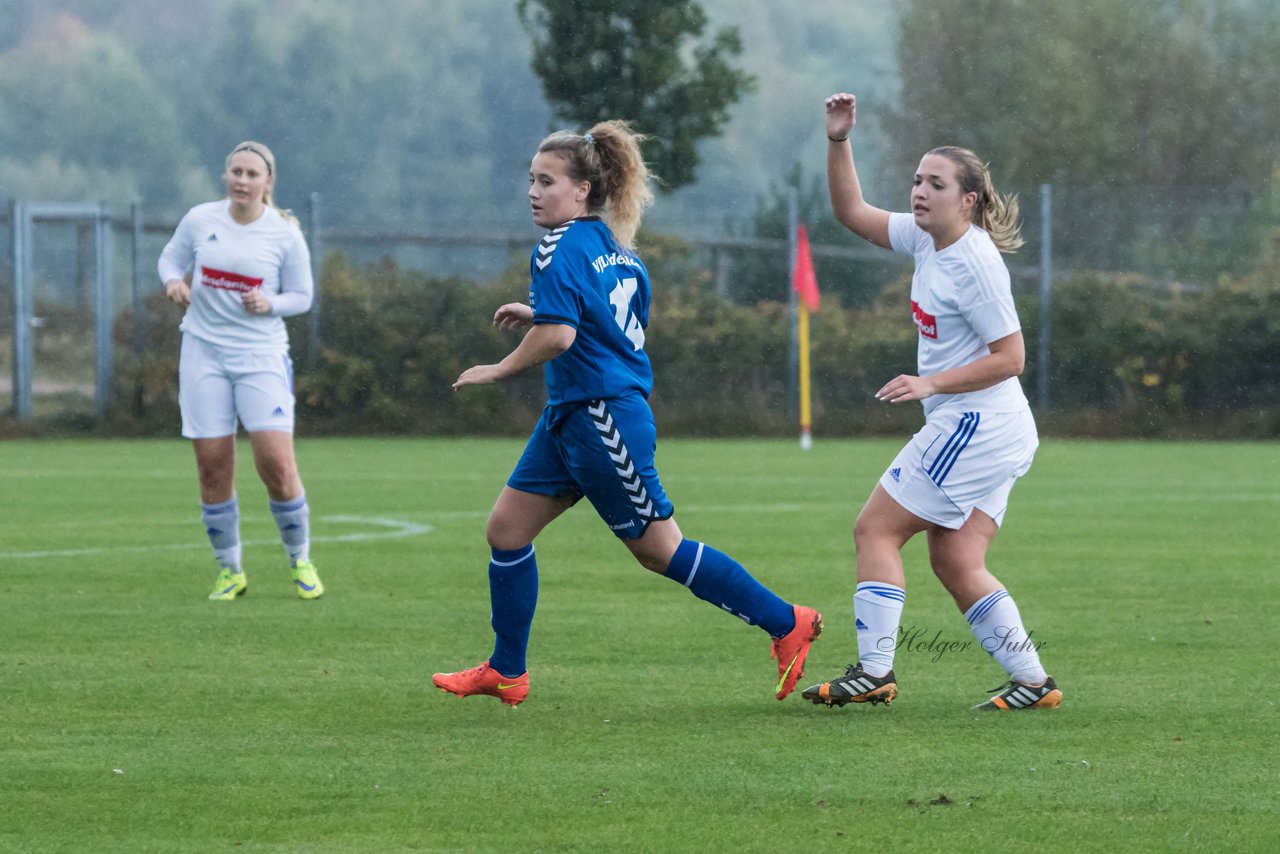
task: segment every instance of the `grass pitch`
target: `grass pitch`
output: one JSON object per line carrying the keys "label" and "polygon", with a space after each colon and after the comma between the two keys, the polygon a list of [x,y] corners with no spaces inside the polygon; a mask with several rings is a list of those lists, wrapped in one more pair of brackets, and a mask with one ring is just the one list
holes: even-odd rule
{"label": "grass pitch", "polygon": [[[902,694],[893,707],[828,709],[773,697],[767,637],[638,567],[586,506],[575,508],[538,539],[541,597],[531,643],[531,699],[514,711],[489,698],[457,699],[430,686],[430,673],[474,665],[491,651],[483,521],[522,443],[502,440],[301,440],[298,455],[313,510],[314,556],[328,592],[315,603],[295,599],[264,494],[242,445],[239,486],[250,593],[235,604],[204,601],[216,572],[199,521],[193,455],[183,441],[0,442],[0,849],[22,851],[794,850],[832,847],[930,851],[1277,849],[1280,828],[1274,809],[1277,707],[1269,682],[1277,640],[1274,529],[1280,514],[1280,449],[1274,444],[1044,442],[1032,472],[1019,485],[989,565],[1013,593],[1067,699],[1059,712],[995,715],[969,711],[1004,674],[969,642],[967,626],[927,567],[922,542],[909,545],[905,628],[917,633],[895,662]],[[803,685],[835,676],[854,658],[852,520],[898,442],[820,442],[807,454],[789,442],[663,441],[658,462],[684,532],[729,552],[785,598],[821,608],[828,628],[812,651]]]}

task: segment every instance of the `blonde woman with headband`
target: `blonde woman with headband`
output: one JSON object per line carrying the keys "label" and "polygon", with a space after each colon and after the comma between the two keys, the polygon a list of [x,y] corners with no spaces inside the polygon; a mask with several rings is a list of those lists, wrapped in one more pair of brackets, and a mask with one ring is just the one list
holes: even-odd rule
{"label": "blonde woman with headband", "polygon": [[488,694],[513,707],[526,700],[530,689],[526,652],[539,589],[533,540],[548,525],[585,496],[606,525],[643,567],[682,585],[695,596],[767,632],[779,678],[772,692],[779,701],[791,693],[802,674],[809,647],[822,630],[821,614],[810,608],[789,604],[761,584],[730,556],[683,535],[655,467],[657,430],[647,400],[654,381],[645,347],[651,289],[646,267],[634,250],[634,237],[652,195],[638,135],[624,121],[599,122],[585,134],[560,131],[542,139],[530,165],[528,199],[534,224],[548,230],[531,255],[529,302],[501,305],[492,321],[502,329],[528,329],[518,346],[499,363],[469,367],[454,383],[454,389],[495,382],[544,363],[548,403],[489,518],[486,533],[489,546],[490,620],[496,637],[492,655],[476,667],[432,676],[436,687],[460,697]]}
{"label": "blonde woman with headband", "polygon": [[891,213],[866,203],[854,164],[851,137],[856,121],[856,97],[841,92],[825,99],[829,190],[835,217],[856,235],[880,247],[914,256],[916,266],[909,303],[918,338],[916,373],[896,376],[881,387],[874,397],[889,406],[921,401],[926,423],[888,467],[858,516],[854,531],[857,581],[853,603],[859,659],[842,676],[804,689],[803,697],[829,706],[850,703],[892,703],[898,692],[893,665],[905,595],[905,576],[900,550],[915,534],[926,532],[932,569],[964,615],[977,642],[1007,672],[1009,681],[976,708],[991,710],[1057,709],[1063,693],[1045,671],[1012,597],[986,566],[986,552],[1001,526],[1014,482],[1029,469],[1039,443],[1035,423],[1017,377],[1024,371],[1025,347],[1011,292],[1009,272],[1000,254],[1020,247],[1017,202],[996,192],[986,166],[969,150],[947,146],[925,153],[913,178],[910,213]]}
{"label": "blonde woman with headband", "polygon": [[309,555],[309,507],[297,467],[293,445],[294,403],[292,367],[284,318],[308,311],[314,295],[309,252],[296,219],[272,204],[277,168],[273,153],[263,144],[246,140],[234,148],[224,162],[227,198],[196,206],[186,214],[160,256],[158,270],[168,298],[185,309],[179,371],[179,393],[183,436],[192,440],[198,472],[203,521],[220,569],[209,600],[231,602],[248,591],[239,535],[239,506],[234,484],[236,421],[248,432],[258,476],[263,480],[291,569],[293,590],[303,599],[316,599],[325,591]]}

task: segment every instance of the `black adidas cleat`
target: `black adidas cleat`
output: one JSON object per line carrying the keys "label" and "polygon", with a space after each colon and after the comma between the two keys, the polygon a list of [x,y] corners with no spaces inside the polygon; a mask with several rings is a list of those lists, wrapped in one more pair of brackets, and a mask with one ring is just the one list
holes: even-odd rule
{"label": "black adidas cleat", "polygon": [[985,702],[974,706],[975,710],[994,711],[1010,711],[1036,709],[1054,709],[1060,706],[1063,694],[1052,677],[1048,677],[1042,686],[1031,686],[1015,681],[1010,681],[995,689],[991,693],[999,692],[996,696]]}
{"label": "black adidas cleat", "polygon": [[802,692],[802,696],[816,704],[824,704],[829,707],[834,706],[843,706],[848,703],[880,703],[889,706],[897,696],[896,676],[892,670],[883,677],[871,676],[864,671],[859,663],[848,666],[844,675],[834,680],[809,687]]}

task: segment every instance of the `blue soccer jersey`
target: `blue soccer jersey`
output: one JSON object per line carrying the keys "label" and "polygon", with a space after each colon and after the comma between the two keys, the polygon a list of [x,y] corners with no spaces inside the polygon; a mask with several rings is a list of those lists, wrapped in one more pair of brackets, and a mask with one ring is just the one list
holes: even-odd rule
{"label": "blue soccer jersey", "polygon": [[548,404],[553,407],[638,393],[647,398],[652,388],[652,370],[644,347],[650,299],[650,287],[646,268],[634,254],[618,245],[610,229],[598,217],[586,217],[560,225],[540,241],[531,258],[529,304],[534,314],[534,323],[565,324],[578,331],[572,347],[545,365]]}

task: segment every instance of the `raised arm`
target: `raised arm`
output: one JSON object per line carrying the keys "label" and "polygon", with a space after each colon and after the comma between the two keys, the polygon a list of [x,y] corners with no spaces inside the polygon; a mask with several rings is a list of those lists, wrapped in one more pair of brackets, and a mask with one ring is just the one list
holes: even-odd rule
{"label": "raised arm", "polygon": [[826,132],[829,140],[827,166],[829,192],[834,215],[838,221],[858,236],[883,248],[892,249],[889,234],[889,212],[875,207],[865,201],[852,156],[852,143],[850,135],[856,123],[856,100],[854,94],[836,93],[826,99]]}

